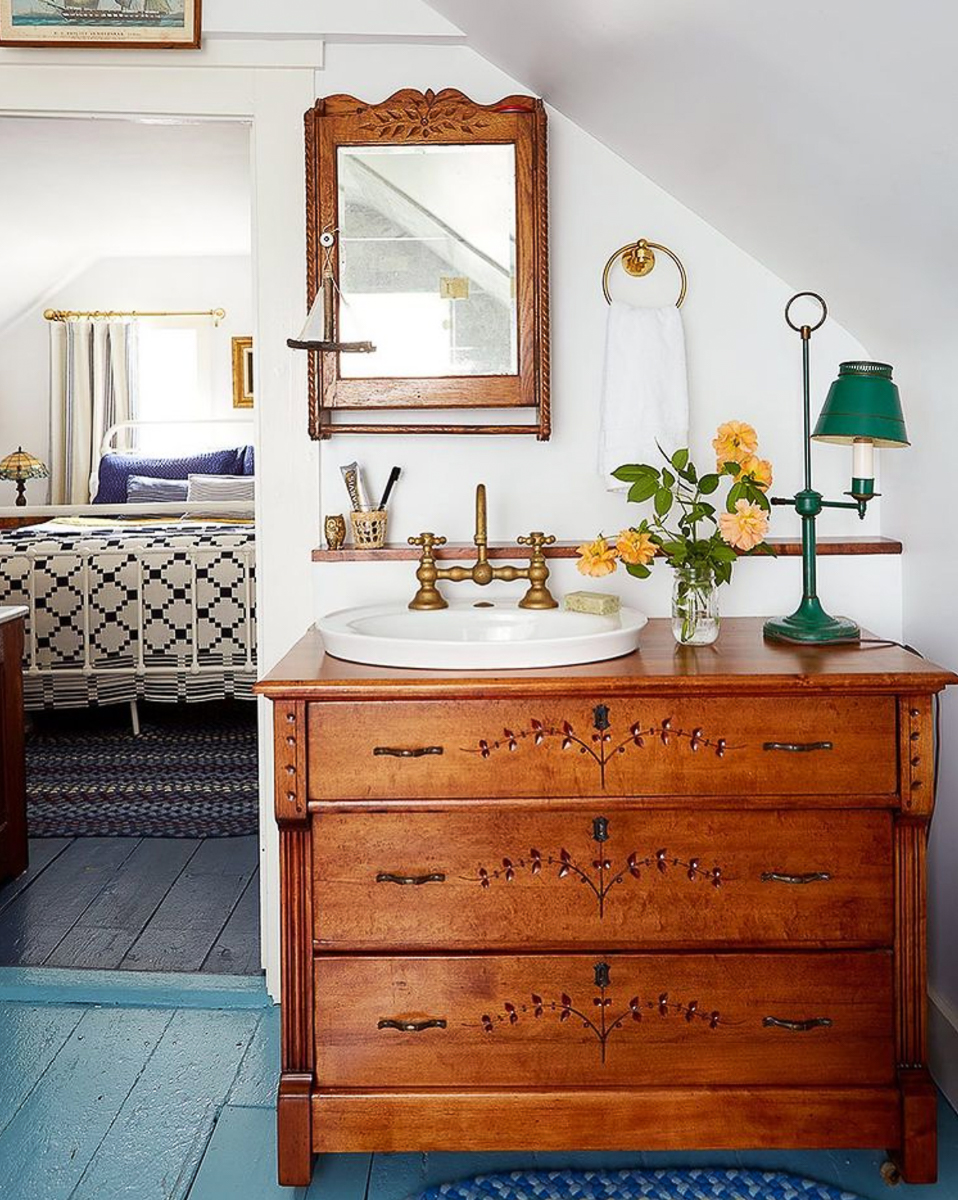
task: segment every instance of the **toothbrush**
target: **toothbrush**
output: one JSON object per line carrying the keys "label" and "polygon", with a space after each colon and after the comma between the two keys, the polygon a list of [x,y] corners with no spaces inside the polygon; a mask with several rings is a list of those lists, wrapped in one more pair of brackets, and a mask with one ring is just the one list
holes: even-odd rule
{"label": "toothbrush", "polygon": [[384,491],[379,505],[379,509],[385,509],[389,499],[391,492],[401,473],[401,468],[395,465],[391,471]]}

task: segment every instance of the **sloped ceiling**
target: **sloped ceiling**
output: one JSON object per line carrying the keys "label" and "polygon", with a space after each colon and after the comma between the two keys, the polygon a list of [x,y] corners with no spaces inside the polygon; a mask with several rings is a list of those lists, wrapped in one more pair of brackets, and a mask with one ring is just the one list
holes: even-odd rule
{"label": "sloped ceiling", "polygon": [[110,120],[83,120],[0,117],[0,160],[3,182],[0,192],[0,228],[4,229],[0,295],[0,330],[92,262],[105,257],[242,255],[250,253],[249,131],[244,125],[222,122],[174,124]]}
{"label": "sloped ceiling", "polygon": [[[464,30],[472,47],[550,102],[795,287],[824,293],[835,317],[879,356],[935,323],[950,330],[958,308],[955,196],[958,191],[958,74],[953,63],[958,37],[958,7],[939,0],[808,0],[796,5],[777,0],[520,0],[429,0],[431,6]],[[650,233],[636,213],[636,235]]]}

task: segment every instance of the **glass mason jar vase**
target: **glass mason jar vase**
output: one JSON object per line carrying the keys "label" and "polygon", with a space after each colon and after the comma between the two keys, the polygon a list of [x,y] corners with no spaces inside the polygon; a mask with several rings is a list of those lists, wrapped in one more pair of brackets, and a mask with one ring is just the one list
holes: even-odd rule
{"label": "glass mason jar vase", "polygon": [[718,606],[718,589],[711,567],[675,567],[672,603],[672,631],[676,641],[683,645],[707,645],[713,643],[718,637],[720,625]]}

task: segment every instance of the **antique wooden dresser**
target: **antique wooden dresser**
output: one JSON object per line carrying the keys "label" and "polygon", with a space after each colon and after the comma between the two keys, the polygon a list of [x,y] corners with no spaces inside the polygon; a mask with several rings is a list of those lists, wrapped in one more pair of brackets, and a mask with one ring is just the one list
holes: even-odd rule
{"label": "antique wooden dresser", "polygon": [[283,1184],[306,1184],[315,1152],[789,1147],[888,1148],[908,1182],[931,1182],[936,1176],[936,1097],[926,1061],[925,848],[934,795],[933,699],[956,676],[896,647],[796,648],[763,643],[759,620],[728,620],[713,648],[677,648],[664,621],[650,622],[637,654],[610,662],[551,671],[446,673],[367,668],[324,657],[319,635],[308,634],[259,687],[275,704],[276,814],[281,837],[283,1030],[278,1170]]}

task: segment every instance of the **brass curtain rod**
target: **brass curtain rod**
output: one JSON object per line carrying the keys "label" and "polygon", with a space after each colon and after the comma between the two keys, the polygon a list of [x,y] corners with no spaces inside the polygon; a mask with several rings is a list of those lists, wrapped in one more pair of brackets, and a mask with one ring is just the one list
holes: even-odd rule
{"label": "brass curtain rod", "polygon": [[209,310],[167,311],[79,311],[46,309],[43,315],[47,321],[63,321],[87,318],[95,319],[129,317],[133,318],[144,317],[211,317],[217,324],[226,317],[226,310],[221,307]]}

